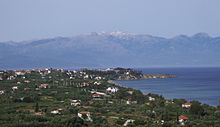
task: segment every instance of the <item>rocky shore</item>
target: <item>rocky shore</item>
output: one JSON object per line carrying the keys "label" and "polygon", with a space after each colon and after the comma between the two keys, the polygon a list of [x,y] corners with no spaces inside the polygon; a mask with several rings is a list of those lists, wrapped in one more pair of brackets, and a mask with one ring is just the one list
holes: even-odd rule
{"label": "rocky shore", "polygon": [[140,74],[139,76],[127,75],[123,75],[119,76],[117,80],[138,80],[153,79],[161,79],[172,78],[176,78],[176,75],[170,74]]}
{"label": "rocky shore", "polygon": [[143,79],[157,79],[160,78],[158,79],[172,78],[176,78],[176,75],[170,74],[144,74],[143,77]]}

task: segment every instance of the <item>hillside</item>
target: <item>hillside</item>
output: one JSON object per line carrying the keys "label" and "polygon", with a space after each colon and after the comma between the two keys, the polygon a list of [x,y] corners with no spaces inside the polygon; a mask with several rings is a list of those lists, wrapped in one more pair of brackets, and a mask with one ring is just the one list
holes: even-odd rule
{"label": "hillside", "polygon": [[192,36],[181,35],[171,38],[165,38],[148,35],[134,34],[119,32],[114,32],[110,33],[95,33],[80,35],[72,37],[59,37],[47,39],[18,42],[0,42],[0,68],[8,69],[17,68],[28,68],[51,67],[73,68],[82,67],[114,67],[118,66],[127,67],[136,67],[159,66],[216,66],[220,65],[220,57],[213,57],[220,55],[220,37],[211,37],[207,34],[203,33],[199,33]]}

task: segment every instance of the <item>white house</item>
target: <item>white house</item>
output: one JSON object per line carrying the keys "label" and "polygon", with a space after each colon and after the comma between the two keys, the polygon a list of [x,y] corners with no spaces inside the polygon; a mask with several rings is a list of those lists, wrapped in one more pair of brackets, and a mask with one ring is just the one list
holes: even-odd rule
{"label": "white house", "polygon": [[15,74],[18,75],[25,75],[25,72],[21,71],[16,71]]}
{"label": "white house", "polygon": [[14,80],[15,78],[15,76],[10,76],[6,79],[9,80]]}
{"label": "white house", "polygon": [[94,82],[94,85],[101,85],[101,83],[99,82]]}
{"label": "white house", "polygon": [[0,90],[0,95],[4,94],[6,92],[4,90]]}
{"label": "white house", "polygon": [[52,110],[51,113],[52,114],[56,115],[61,114],[61,111],[64,110],[60,108],[56,110]]}
{"label": "white house", "polygon": [[101,80],[103,78],[99,76],[94,78],[96,79],[94,80]]}
{"label": "white house", "polygon": [[53,110],[52,112],[51,110],[51,114],[56,114],[54,115],[59,114],[61,113],[57,110]]}
{"label": "white house", "polygon": [[28,80],[23,81],[26,83],[30,83],[30,81]]}
{"label": "white house", "polygon": [[150,96],[149,95],[149,99],[148,97],[149,101],[155,101],[155,98],[154,98]]}
{"label": "white house", "polygon": [[118,88],[114,87],[108,87],[106,90],[107,92],[112,93],[116,93],[118,90]]}
{"label": "white house", "polygon": [[71,100],[71,105],[73,106],[77,106],[81,105],[81,100]]}
{"label": "white house", "polygon": [[123,125],[123,126],[127,126],[135,121],[136,120],[129,119],[127,120],[126,120],[124,124]]}
{"label": "white house", "polygon": [[132,95],[134,91],[127,91],[128,93]]}
{"label": "white house", "polygon": [[191,108],[192,104],[193,103],[187,102],[183,104],[182,103],[182,108]]}
{"label": "white house", "polygon": [[46,67],[45,72],[48,74],[52,73],[51,72],[51,70],[47,68]]}
{"label": "white house", "polygon": [[89,75],[86,75],[82,78],[87,79],[89,78]]}
{"label": "white house", "polygon": [[18,86],[13,86],[12,89],[13,91],[18,90]]}
{"label": "white house", "polygon": [[130,105],[131,104],[137,104],[137,101],[131,101],[131,99],[128,99],[126,102],[126,104]]}

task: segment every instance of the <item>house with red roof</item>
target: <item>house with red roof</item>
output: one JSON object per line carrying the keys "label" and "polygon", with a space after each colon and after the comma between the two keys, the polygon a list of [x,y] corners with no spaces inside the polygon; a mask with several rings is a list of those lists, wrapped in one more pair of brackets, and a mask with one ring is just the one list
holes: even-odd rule
{"label": "house with red roof", "polygon": [[186,116],[182,115],[178,117],[179,123],[183,125],[186,124],[184,123],[190,119]]}
{"label": "house with red roof", "polygon": [[83,112],[79,112],[78,115],[78,117],[86,121],[88,121],[92,122],[93,120],[92,121],[90,112],[84,111]]}

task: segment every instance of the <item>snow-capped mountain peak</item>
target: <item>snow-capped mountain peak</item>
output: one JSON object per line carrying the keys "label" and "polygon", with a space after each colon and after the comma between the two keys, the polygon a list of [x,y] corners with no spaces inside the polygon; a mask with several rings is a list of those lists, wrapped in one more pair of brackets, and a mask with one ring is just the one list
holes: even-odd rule
{"label": "snow-capped mountain peak", "polygon": [[114,31],[114,32],[109,33],[110,35],[115,36],[126,36],[135,35],[130,33],[118,31]]}

